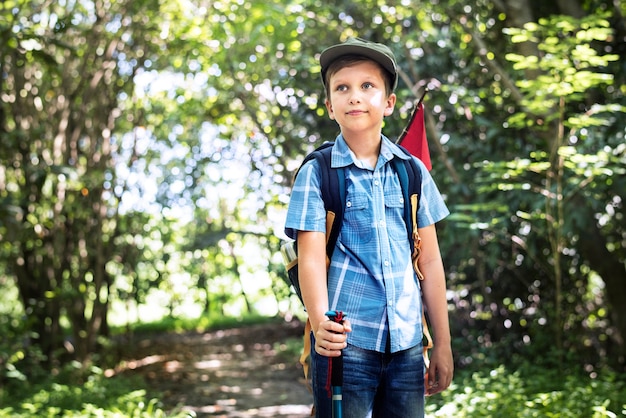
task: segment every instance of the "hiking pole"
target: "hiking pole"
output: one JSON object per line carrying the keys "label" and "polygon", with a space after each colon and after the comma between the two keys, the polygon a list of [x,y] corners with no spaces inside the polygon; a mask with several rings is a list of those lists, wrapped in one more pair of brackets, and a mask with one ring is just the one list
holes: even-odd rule
{"label": "hiking pole", "polygon": [[[330,359],[330,367],[332,395],[332,418],[342,418],[342,397],[343,375],[343,360],[342,355],[338,357],[334,357]],[[325,314],[331,321],[342,324],[345,318],[343,311],[329,311]]]}

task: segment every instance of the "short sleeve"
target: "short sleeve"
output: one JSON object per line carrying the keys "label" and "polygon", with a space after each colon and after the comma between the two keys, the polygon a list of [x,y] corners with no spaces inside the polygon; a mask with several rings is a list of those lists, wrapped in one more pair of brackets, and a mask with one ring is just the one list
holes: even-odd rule
{"label": "short sleeve", "polygon": [[285,226],[285,232],[288,237],[295,240],[297,237],[297,231],[308,231],[325,232],[326,228],[326,214],[323,201],[321,197],[319,167],[315,160],[312,160],[303,165],[295,179],[288,207]]}

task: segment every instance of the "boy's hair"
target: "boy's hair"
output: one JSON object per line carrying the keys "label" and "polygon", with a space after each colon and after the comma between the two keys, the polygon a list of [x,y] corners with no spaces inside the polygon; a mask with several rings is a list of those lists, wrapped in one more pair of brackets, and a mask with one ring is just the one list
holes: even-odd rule
{"label": "boy's hair", "polygon": [[395,78],[392,74],[376,61],[368,57],[360,55],[351,54],[340,57],[331,62],[325,70],[323,77],[323,84],[325,88],[326,98],[330,97],[330,79],[333,74],[344,68],[364,62],[373,62],[379,67],[384,78],[386,94],[388,96],[392,94],[394,89],[394,84]]}

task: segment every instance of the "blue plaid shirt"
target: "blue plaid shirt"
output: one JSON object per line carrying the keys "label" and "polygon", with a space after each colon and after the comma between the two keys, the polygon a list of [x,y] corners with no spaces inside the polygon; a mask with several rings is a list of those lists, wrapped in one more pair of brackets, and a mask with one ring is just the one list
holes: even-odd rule
{"label": "blue plaid shirt", "polygon": [[[343,223],[332,258],[328,275],[329,309],[345,311],[354,331],[348,334],[348,343],[363,349],[385,352],[389,332],[391,352],[396,352],[416,346],[422,339],[422,303],[416,275],[412,268],[409,243],[403,215],[404,200],[398,176],[389,161],[393,158],[410,158],[384,136],[378,161],[374,169],[363,167],[348,147],[343,137],[339,135],[332,150],[330,163],[334,167],[346,167],[346,200]],[[319,167],[314,160],[303,166],[295,181],[288,209],[285,231],[290,238],[296,239],[298,230],[325,232],[326,216],[321,196]],[[418,216],[418,227],[428,226],[446,217],[449,212],[432,178],[423,164],[417,160],[422,173],[422,191]]]}

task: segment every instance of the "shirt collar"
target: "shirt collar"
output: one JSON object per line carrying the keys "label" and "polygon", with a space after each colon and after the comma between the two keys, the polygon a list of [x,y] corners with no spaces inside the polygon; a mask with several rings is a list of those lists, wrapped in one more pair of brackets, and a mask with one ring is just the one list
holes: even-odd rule
{"label": "shirt collar", "polygon": [[[348,166],[355,163],[353,156],[345,140],[341,134],[338,134],[331,152],[331,167],[336,168]],[[380,154],[386,161],[390,161],[394,156],[406,160],[412,158],[404,152],[394,143],[385,136],[382,135],[381,149]]]}

